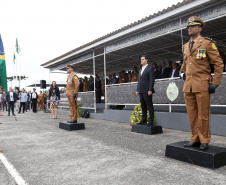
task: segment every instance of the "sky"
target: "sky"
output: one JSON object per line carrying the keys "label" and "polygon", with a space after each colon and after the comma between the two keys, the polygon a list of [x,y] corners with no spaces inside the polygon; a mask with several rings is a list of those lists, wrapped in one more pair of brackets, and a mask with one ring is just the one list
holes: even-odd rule
{"label": "sky", "polygon": [[[82,0],[8,0],[0,0],[0,32],[4,45],[7,69],[7,76],[20,75],[29,77],[21,82],[21,89],[34,81],[47,80],[63,81],[66,80],[66,74],[49,73],[49,70],[42,67],[40,65],[80,46],[120,28],[166,8],[183,0],[160,0],[156,1],[152,0]],[[16,63],[13,65],[13,56],[16,50],[16,37],[21,49],[20,56],[16,53]],[[20,84],[13,81],[13,86]],[[7,84],[11,87],[11,82]]]}

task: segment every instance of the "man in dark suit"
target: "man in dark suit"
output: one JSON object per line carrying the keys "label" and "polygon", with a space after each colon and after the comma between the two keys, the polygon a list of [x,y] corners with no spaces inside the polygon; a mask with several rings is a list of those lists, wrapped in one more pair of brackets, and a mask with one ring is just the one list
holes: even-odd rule
{"label": "man in dark suit", "polygon": [[[141,63],[142,67],[139,72],[139,76],[138,80],[137,89],[136,95],[141,97],[140,98],[141,105],[142,111],[142,119],[140,123],[138,123],[138,125],[142,125],[153,126],[154,116],[154,109],[152,99],[152,95],[154,92],[154,86],[155,76],[153,67],[150,65],[148,65],[148,58],[146,55],[142,55],[141,58]],[[147,125],[147,108],[148,106],[149,114],[149,122]]]}
{"label": "man in dark suit", "polygon": [[81,78],[79,81],[79,92],[83,92],[83,83]]}
{"label": "man in dark suit", "polygon": [[96,101],[97,103],[101,103],[101,91],[102,93],[101,88],[101,81],[99,76],[96,76],[96,82],[95,86],[96,94]]}
{"label": "man in dark suit", "polygon": [[164,60],[161,65],[161,69],[160,70],[161,74],[161,78],[168,78],[169,77],[169,73],[170,69],[166,67],[166,63]]}
{"label": "man in dark suit", "polygon": [[179,77],[179,68],[177,68],[177,64],[175,62],[172,64],[172,68],[169,74],[169,78],[172,78]]}
{"label": "man in dark suit", "polygon": [[15,92],[12,91],[12,87],[9,87],[9,91],[6,97],[6,104],[8,104],[8,116],[10,116],[10,108],[12,111],[12,115],[16,115],[14,113],[14,105],[16,101],[17,97]]}
{"label": "man in dark suit", "polygon": [[33,89],[33,93],[31,93],[31,99],[30,100],[32,104],[33,108],[33,112],[36,113],[37,111],[37,103],[38,95],[35,91],[37,90],[34,88]]}

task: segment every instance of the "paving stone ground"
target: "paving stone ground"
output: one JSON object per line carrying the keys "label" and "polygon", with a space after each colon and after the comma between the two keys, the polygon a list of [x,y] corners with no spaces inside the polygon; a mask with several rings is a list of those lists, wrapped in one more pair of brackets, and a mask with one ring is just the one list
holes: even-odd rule
{"label": "paving stone ground", "polygon": [[[94,184],[103,185],[114,184],[118,185],[123,184],[129,185],[170,184],[190,184],[188,185],[226,184],[226,166],[213,170],[170,159],[165,157],[165,148],[167,144],[175,142],[189,140],[190,136],[189,132],[180,131],[167,129],[163,129],[163,134],[150,136],[131,132],[131,126],[126,123],[121,123],[101,120],[87,119],[79,118],[79,121],[85,123],[86,129],[77,131],[66,131],[59,128],[59,121],[64,121],[68,119],[68,115],[59,115],[57,120],[51,118],[51,114],[40,112],[36,113],[28,112],[16,116],[18,121],[15,121],[14,116],[8,116],[5,111],[0,119],[3,123],[0,127],[0,148],[3,148],[3,153],[28,184],[41,185],[55,185]],[[0,160],[0,185],[6,185],[16,184]],[[217,146],[226,147],[226,137],[218,136],[212,136],[211,144]]]}

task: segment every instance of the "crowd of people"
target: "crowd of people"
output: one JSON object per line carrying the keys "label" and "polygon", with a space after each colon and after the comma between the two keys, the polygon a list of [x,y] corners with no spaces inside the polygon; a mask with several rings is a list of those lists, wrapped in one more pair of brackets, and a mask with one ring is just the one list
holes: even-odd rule
{"label": "crowd of people", "polygon": [[56,81],[53,81],[51,88],[50,88],[46,94],[45,94],[40,90],[39,94],[37,93],[35,88],[33,88],[33,92],[31,92],[31,90],[27,91],[23,88],[20,92],[17,88],[14,92],[11,86],[9,89],[7,96],[4,89],[0,95],[0,117],[1,115],[1,111],[8,111],[8,116],[10,116],[10,111],[14,116],[16,111],[19,114],[24,113],[30,111],[34,111],[32,112],[37,113],[38,110],[43,111],[48,107],[49,109],[51,106],[52,114],[54,119],[57,119],[57,112],[58,112],[57,108],[58,104],[60,101],[60,93],[59,89],[56,85]]}
{"label": "crowd of people", "polygon": [[[95,82],[96,102],[97,103],[101,103],[101,95],[105,96],[105,85],[118,84],[124,83],[137,82],[138,80],[139,74],[139,70],[137,66],[134,66],[132,71],[130,70],[126,72],[125,70],[121,70],[118,74],[114,73],[107,76],[106,80],[104,80],[104,74],[101,80],[100,76],[96,73]],[[155,79],[166,78],[172,78],[179,77],[180,64],[170,61],[169,61],[167,65],[165,61],[163,61],[160,68],[156,63],[151,64],[153,66],[155,73]],[[92,76],[89,77],[89,79],[86,75],[84,78],[80,78],[79,81],[79,92],[95,91],[94,90],[94,77]]]}

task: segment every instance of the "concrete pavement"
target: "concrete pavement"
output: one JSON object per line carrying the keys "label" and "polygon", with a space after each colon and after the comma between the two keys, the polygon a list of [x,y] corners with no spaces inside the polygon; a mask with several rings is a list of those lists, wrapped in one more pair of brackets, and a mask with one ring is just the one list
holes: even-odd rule
{"label": "concrete pavement", "polygon": [[[50,114],[39,112],[37,114],[30,112],[17,115],[18,122],[12,116],[8,117],[4,111],[4,116],[0,118],[3,123],[0,127],[0,146],[3,150],[2,152],[16,169],[27,183],[37,185],[63,184],[67,185],[80,184],[128,184],[130,185],[135,184],[192,184],[226,184],[226,166],[220,168],[216,170],[211,170],[174,160],[165,157],[165,148],[167,144],[180,141],[189,140],[191,133],[167,129],[163,129],[163,134],[151,136],[131,132],[131,125],[124,123],[120,123],[101,120],[87,119],[78,118],[80,122],[84,122],[86,126],[86,130],[76,131],[66,131],[59,128],[59,121],[63,121],[68,119],[68,115],[58,115],[58,119],[52,119]],[[16,184],[0,160],[0,173],[1,185]],[[226,147],[226,138],[221,136],[213,136],[211,144],[219,146]]]}

